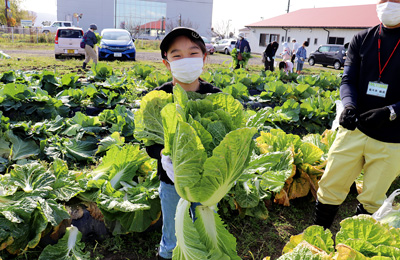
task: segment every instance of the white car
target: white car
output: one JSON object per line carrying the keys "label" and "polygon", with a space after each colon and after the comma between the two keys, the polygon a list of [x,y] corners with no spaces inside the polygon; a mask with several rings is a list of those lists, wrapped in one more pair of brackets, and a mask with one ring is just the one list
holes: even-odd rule
{"label": "white car", "polygon": [[49,26],[45,26],[43,27],[41,32],[44,33],[48,33],[52,32],[52,33],[56,32],[59,27],[72,27],[72,22],[70,21],[55,21]]}
{"label": "white car", "polygon": [[55,42],[55,58],[58,59],[62,57],[76,57],[85,58],[85,50],[80,47],[80,43],[84,34],[83,28],[73,27],[61,27],[56,31]]}
{"label": "white car", "polygon": [[220,40],[214,44],[215,52],[221,52],[227,54],[228,56],[235,47],[236,41],[236,39],[223,39],[221,40]]}

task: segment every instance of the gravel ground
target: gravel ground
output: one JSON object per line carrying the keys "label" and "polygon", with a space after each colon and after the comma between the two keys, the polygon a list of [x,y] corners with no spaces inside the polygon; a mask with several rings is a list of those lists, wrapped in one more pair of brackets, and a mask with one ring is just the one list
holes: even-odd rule
{"label": "gravel ground", "polygon": [[[49,57],[54,58],[54,50],[50,49],[51,50],[29,49],[15,49],[13,50],[9,50],[3,51],[6,53],[14,57],[18,57],[18,55],[25,56],[45,56]],[[152,52],[138,51],[136,58],[137,60],[148,61],[161,61],[160,52]],[[221,64],[226,61],[227,62],[231,62],[232,59],[230,55],[228,55],[217,53],[219,54],[208,55],[207,63],[217,64]],[[257,57],[251,58],[248,65],[261,65],[261,59],[258,55]]]}
{"label": "gravel ground", "polygon": [[[12,50],[5,50],[4,52],[14,57],[18,57],[19,54],[21,57],[32,56],[46,56],[50,58],[54,58],[54,50],[52,49],[43,50],[37,49],[14,49]],[[141,61],[161,61],[160,52],[148,52],[139,50],[136,55],[136,60]],[[210,64],[217,64],[230,63],[232,60],[231,56],[219,53],[215,53],[212,55],[208,55],[206,62]],[[261,59],[261,55],[253,54],[253,57],[249,59],[248,65],[262,65]],[[304,64],[304,68],[310,68],[307,62]],[[321,68],[326,69],[320,65],[316,65],[315,68]],[[331,70],[331,68],[327,68],[327,70]]]}

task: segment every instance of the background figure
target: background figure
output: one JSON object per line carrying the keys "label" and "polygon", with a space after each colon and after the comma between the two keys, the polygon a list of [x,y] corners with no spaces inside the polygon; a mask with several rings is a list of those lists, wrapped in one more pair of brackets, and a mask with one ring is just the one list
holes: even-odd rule
{"label": "background figure", "polygon": [[307,57],[307,52],[305,48],[309,46],[309,44],[306,40],[301,47],[298,50],[296,54],[296,55],[297,64],[296,71],[299,75],[303,69],[303,66],[305,61]]}
{"label": "background figure", "polygon": [[264,62],[265,70],[265,71],[267,70],[274,71],[274,61],[276,52],[279,46],[279,44],[275,41],[270,43],[269,43],[264,53],[265,59],[265,64]]}
{"label": "background figure", "polygon": [[279,70],[280,70],[284,69],[283,70],[286,74],[287,76],[288,74],[293,72],[293,66],[294,66],[292,62],[288,60],[287,61],[283,61],[279,63]]}
{"label": "background figure", "polygon": [[297,43],[296,39],[293,38],[292,41],[293,45],[292,52],[291,62],[294,64],[296,56],[296,54],[299,48],[300,48],[300,44],[298,43]]}
{"label": "background figure", "polygon": [[291,55],[292,53],[289,47],[289,44],[286,42],[282,43],[283,49],[282,53],[280,53],[281,56],[283,61],[291,60],[292,55]]}
{"label": "background figure", "polygon": [[[239,36],[239,40],[236,42],[235,47],[237,50],[237,55],[241,54],[245,52],[251,52],[251,49],[249,43],[244,37],[244,33],[239,33],[238,38]],[[235,69],[239,69],[240,67],[239,61]]]}
{"label": "background figure", "polygon": [[97,43],[97,38],[95,33],[93,32],[97,30],[97,25],[95,24],[91,24],[88,31],[86,32],[84,36],[85,40],[85,60],[82,67],[84,70],[86,67],[86,66],[90,60],[92,58],[95,65],[97,64],[97,54],[94,48],[94,47]]}

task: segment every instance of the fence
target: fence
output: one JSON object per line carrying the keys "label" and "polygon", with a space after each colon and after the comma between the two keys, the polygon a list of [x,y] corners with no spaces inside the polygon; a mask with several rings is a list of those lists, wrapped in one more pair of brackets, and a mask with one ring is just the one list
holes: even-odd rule
{"label": "fence", "polygon": [[38,27],[25,28],[15,27],[0,27],[0,43],[54,43],[55,33],[41,33],[42,28]]}

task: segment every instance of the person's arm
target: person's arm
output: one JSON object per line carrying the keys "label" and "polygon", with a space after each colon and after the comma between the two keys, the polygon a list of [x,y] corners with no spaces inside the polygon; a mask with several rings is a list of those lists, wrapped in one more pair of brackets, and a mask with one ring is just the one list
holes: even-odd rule
{"label": "person's arm", "polygon": [[358,72],[358,67],[355,65],[351,65],[349,66],[345,66],[344,69],[340,90],[340,97],[342,101],[343,107],[350,106],[350,105],[356,107],[357,107],[357,92]]}
{"label": "person's arm", "polygon": [[248,52],[251,53],[251,50],[249,42],[247,42],[247,44]]}
{"label": "person's arm", "polygon": [[352,40],[349,47],[347,54],[346,61],[344,65],[344,70],[341,83],[340,90],[340,97],[342,101],[343,107],[349,106],[353,106],[357,109],[357,91],[359,79],[359,74],[361,63],[361,58],[359,54],[359,42],[361,42],[361,39],[359,40],[356,35]]}

